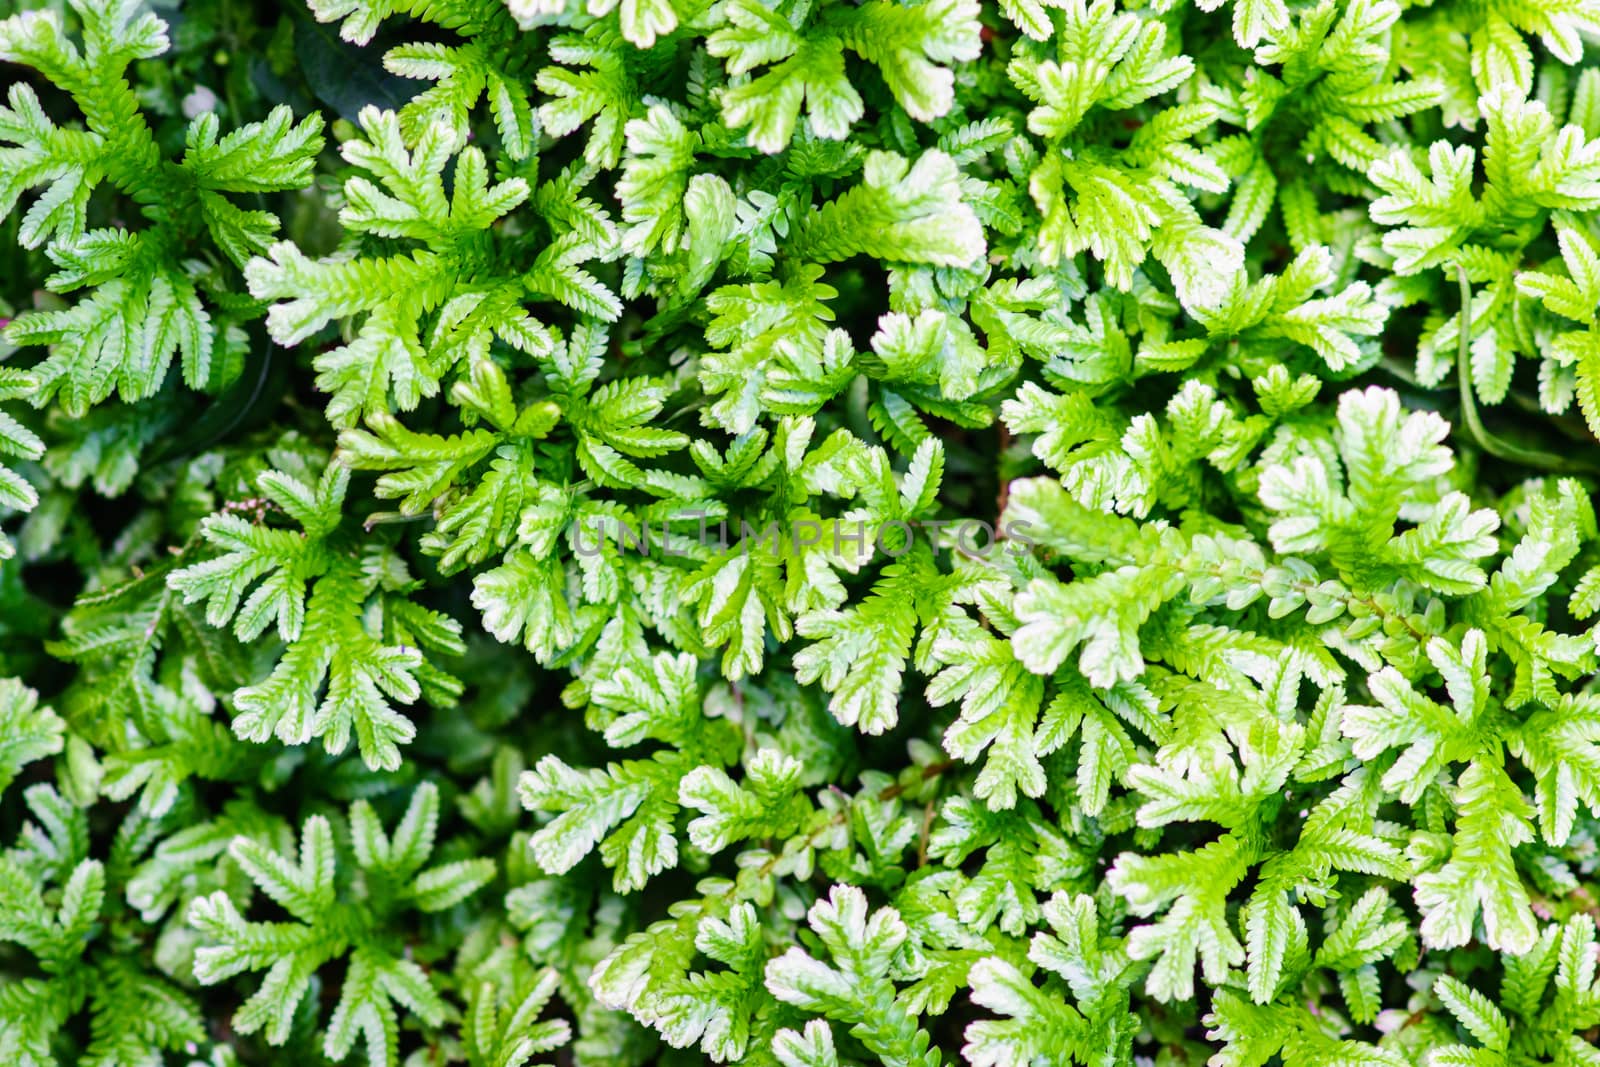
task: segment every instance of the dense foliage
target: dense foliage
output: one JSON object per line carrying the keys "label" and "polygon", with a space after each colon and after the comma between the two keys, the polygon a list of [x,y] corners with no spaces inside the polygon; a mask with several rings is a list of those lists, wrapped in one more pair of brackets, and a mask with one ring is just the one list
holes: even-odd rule
{"label": "dense foliage", "polygon": [[885,1067],[1600,1065],[1600,535],[1591,501],[1600,453],[1600,0],[309,0],[0,0],[0,771],[0,1065],[270,1064]]}

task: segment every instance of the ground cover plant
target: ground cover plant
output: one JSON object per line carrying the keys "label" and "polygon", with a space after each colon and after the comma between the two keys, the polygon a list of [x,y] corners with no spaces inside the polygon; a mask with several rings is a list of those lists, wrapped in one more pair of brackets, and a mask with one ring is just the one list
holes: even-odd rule
{"label": "ground cover plant", "polygon": [[1458,1067],[1600,1065],[1600,531],[1600,0],[0,0],[0,1065],[578,1065]]}

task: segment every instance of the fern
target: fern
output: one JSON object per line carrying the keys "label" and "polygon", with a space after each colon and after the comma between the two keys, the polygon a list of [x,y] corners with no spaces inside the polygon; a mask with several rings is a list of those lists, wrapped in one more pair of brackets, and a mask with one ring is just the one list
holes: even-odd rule
{"label": "fern", "polygon": [[[20,13],[0,24],[0,58],[32,67],[68,93],[84,115],[86,130],[66,129],[51,121],[30,86],[15,83],[0,114],[7,178],[0,190],[0,217],[11,212],[26,189],[47,186],[23,218],[17,237],[25,247],[44,247],[56,270],[46,282],[56,293],[91,288],[81,301],[63,310],[22,315],[6,329],[12,343],[52,345],[52,355],[34,370],[34,393],[41,402],[59,395],[64,411],[80,416],[116,391],[124,401],[147,399],[159,389],[173,357],[181,352],[183,380],[192,388],[212,386],[229,373],[216,357],[221,329],[199,296],[215,268],[185,266],[183,258],[202,248],[238,265],[266,245],[278,221],[266,212],[242,210],[227,196],[296,188],[307,184],[320,143],[321,119],[314,114],[296,123],[288,107],[221,137],[215,114],[198,117],[188,127],[182,159],[167,164],[124,75],[128,63],[161,55],[169,46],[165,24],[132,2],[87,0],[74,6],[83,26],[82,49],[69,38],[57,13]],[[129,198],[151,224],[145,229],[89,228],[89,198],[105,182]]]}
{"label": "fern", "polygon": [[167,583],[187,601],[206,601],[208,622],[217,627],[232,621],[235,635],[248,642],[272,626],[287,647],[265,680],[235,692],[235,731],[241,738],[263,742],[273,736],[292,745],[321,737],[328,752],[342,752],[354,732],[363,759],[372,767],[398,768],[398,746],[414,737],[414,726],[389,703],[410,703],[427,691],[444,704],[459,694],[459,682],[426,663],[421,650],[447,654],[463,651],[456,622],[405,600],[406,574],[379,554],[358,555],[334,541],[349,480],[349,469],[330,463],[315,486],[275,470],[261,475],[262,507],[276,507],[303,527],[300,533],[255,524],[235,513],[207,517],[200,535],[223,554],[171,573]]}
{"label": "fern", "polygon": [[315,972],[331,960],[347,957],[346,971],[322,1048],[330,1060],[344,1059],[358,1039],[366,1045],[368,1063],[389,1063],[396,1058],[398,1024],[394,1004],[401,1004],[430,1026],[442,1024],[446,1010],[424,971],[404,956],[384,925],[394,911],[407,907],[429,913],[446,910],[472,894],[495,875],[493,861],[479,859],[424,867],[432,853],[439,814],[436,788],[419,786],[393,834],[386,834],[369,804],[359,801],[349,810],[350,849],[363,876],[360,900],[337,905],[338,860],[330,824],[324,816],[310,816],[301,832],[298,862],[268,850],[248,838],[235,838],[232,854],[264,894],[296,920],[288,923],[256,923],[245,920],[225,892],[196,900],[188,920],[213,943],[195,953],[195,977],[212,984],[243,971],[271,968],[259,991],[234,1015],[233,1026],[244,1034],[264,1030],[269,1043],[281,1045]]}
{"label": "fern", "polygon": [[1589,1064],[1600,1021],[1594,921],[1600,806],[1600,539],[1591,498],[1600,466],[1600,10],[1592,0],[862,0],[311,0],[306,6],[73,0],[0,19],[0,337],[0,1063],[56,1065],[363,1063],[376,1067],[748,1063],[758,1067]]}

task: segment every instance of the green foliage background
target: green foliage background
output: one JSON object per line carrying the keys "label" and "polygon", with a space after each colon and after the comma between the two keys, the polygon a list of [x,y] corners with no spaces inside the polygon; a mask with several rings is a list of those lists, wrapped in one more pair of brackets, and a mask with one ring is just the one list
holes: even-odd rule
{"label": "green foliage background", "polygon": [[[1600,542],[1591,501],[1600,455],[1600,0],[310,0],[0,0],[0,982],[0,1064],[747,1065],[1337,1067],[1600,1065]],[[592,538],[621,524],[656,538],[649,551]],[[1013,530],[986,551],[951,519]]]}

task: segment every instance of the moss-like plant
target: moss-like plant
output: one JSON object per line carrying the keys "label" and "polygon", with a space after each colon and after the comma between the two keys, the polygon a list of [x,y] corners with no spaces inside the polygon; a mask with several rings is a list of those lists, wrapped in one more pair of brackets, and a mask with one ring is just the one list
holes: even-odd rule
{"label": "moss-like plant", "polygon": [[1574,1066],[1599,1063],[1600,532],[1600,0],[310,0],[15,0],[0,21],[0,895],[0,1065],[130,1067],[362,1062],[375,1067],[751,1064],[757,1067]]}

